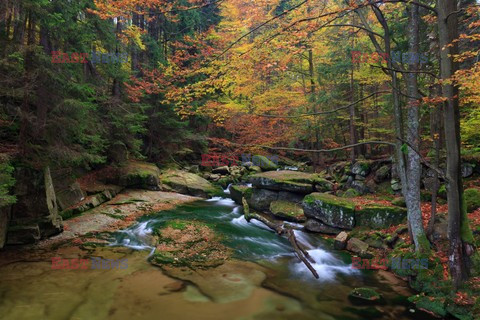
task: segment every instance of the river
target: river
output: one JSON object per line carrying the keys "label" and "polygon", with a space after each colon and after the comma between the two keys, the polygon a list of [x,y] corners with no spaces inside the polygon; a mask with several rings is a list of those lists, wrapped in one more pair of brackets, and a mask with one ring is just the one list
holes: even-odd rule
{"label": "river", "polygon": [[[314,266],[321,279],[315,279],[307,268],[296,258],[288,241],[274,233],[259,222],[248,223],[243,217],[241,208],[228,198],[214,198],[179,206],[174,209],[142,217],[128,229],[105,235],[106,245],[89,247],[86,251],[64,245],[52,250],[18,253],[16,259],[0,266],[0,319],[71,320],[115,319],[292,319],[350,319],[354,320],[387,319],[426,319],[425,315],[414,312],[406,301],[405,295],[412,294],[401,281],[396,280],[385,272],[356,270],[352,268],[350,255],[332,250],[330,243],[313,234],[295,231],[296,236],[316,262]],[[171,219],[197,220],[212,226],[222,237],[224,244],[234,250],[233,259],[220,267],[201,271],[164,272],[147,261],[153,252],[151,233],[154,229]],[[64,258],[83,258],[98,257],[128,260],[128,268],[108,270],[87,269],[83,270],[52,270],[50,258],[58,255]],[[385,300],[384,304],[375,306],[354,305],[348,298],[350,291],[357,287],[370,287],[381,293]]]}

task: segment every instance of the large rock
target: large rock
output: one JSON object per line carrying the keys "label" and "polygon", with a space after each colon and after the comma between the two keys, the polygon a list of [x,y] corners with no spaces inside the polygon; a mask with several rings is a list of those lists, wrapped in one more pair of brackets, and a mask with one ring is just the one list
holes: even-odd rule
{"label": "large rock", "polygon": [[265,212],[269,210],[271,202],[278,200],[278,192],[265,189],[252,188],[244,194],[248,204],[250,207],[256,210]]}
{"label": "large rock", "polygon": [[375,173],[375,177],[374,178],[375,182],[379,183],[384,181],[391,177],[391,170],[390,166],[386,165],[384,165],[378,169]]}
{"label": "large rock", "polygon": [[246,191],[251,188],[247,186],[237,185],[230,185],[229,189],[231,198],[237,203],[237,204],[242,205],[242,198],[243,198]]}
{"label": "large rock", "polygon": [[259,155],[255,155],[252,157],[252,161],[254,165],[259,167],[263,170],[265,171],[276,170],[278,167],[275,163],[266,157],[264,156]]}
{"label": "large rock", "polygon": [[346,249],[351,252],[355,253],[359,255],[363,255],[367,252],[369,245],[366,243],[357,238],[351,238],[347,243]]}
{"label": "large rock", "polygon": [[306,194],[313,192],[316,184],[320,184],[329,183],[329,182],[315,174],[311,174],[294,171],[283,170],[281,171],[273,171],[255,174],[248,178],[254,187],[266,189],[280,191],[288,191],[297,193]]}
{"label": "large rock", "polygon": [[322,193],[312,193],[304,197],[303,205],[305,216],[317,219],[330,226],[345,229],[352,229],[355,225],[355,204],[351,201],[331,195]]}
{"label": "large rock", "polygon": [[395,206],[395,207],[384,206],[380,205],[366,205],[361,208],[356,210],[355,213],[356,226],[364,226],[376,229],[382,229],[387,228],[393,225],[397,225],[405,222],[407,215],[407,210],[404,208]]}
{"label": "large rock", "polygon": [[370,161],[357,161],[352,167],[352,173],[355,175],[360,175],[364,177],[365,177],[370,173],[371,169],[372,162]]}
{"label": "large rock", "polygon": [[270,210],[273,215],[283,220],[297,222],[302,222],[307,221],[303,211],[302,207],[298,204],[291,202],[278,200],[270,202]]}
{"label": "large rock", "polygon": [[370,188],[362,181],[361,181],[356,180],[351,183],[351,188],[355,190],[361,195],[367,194],[372,192],[371,188]]}
{"label": "large rock", "polygon": [[119,185],[126,187],[135,188],[145,189],[155,191],[160,191],[159,181],[159,177],[160,171],[156,165],[144,162],[130,161],[120,170]]}
{"label": "large rock", "polygon": [[168,170],[161,175],[160,178],[161,183],[165,184],[173,190],[179,193],[202,197],[207,198],[224,193],[222,189],[213,185],[209,182],[203,178],[195,174],[179,170]]}
{"label": "large rock", "polygon": [[16,225],[8,227],[7,240],[7,245],[16,245],[31,244],[36,242],[41,239],[41,234],[40,229],[38,224],[31,225]]}
{"label": "large rock", "polygon": [[15,177],[17,181],[15,188],[15,194],[17,198],[17,202],[12,206],[11,213],[11,218],[7,232],[7,244],[23,244],[32,243],[42,238],[61,232],[63,229],[61,216],[59,215],[56,197],[49,167],[45,167],[43,171],[21,167],[17,168]]}
{"label": "large rock", "polygon": [[280,191],[278,194],[278,200],[290,201],[291,202],[300,203],[303,201],[304,195],[297,193],[290,192],[286,191]]}
{"label": "large rock", "polygon": [[332,227],[331,227],[315,219],[311,218],[310,220],[309,218],[305,224],[305,228],[307,231],[325,234],[338,235],[341,231],[342,230]]}

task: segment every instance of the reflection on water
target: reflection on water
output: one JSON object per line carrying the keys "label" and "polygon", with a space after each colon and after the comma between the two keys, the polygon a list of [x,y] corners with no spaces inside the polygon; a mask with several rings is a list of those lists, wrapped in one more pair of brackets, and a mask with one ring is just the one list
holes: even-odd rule
{"label": "reflection on water", "polygon": [[[317,236],[296,230],[295,234],[315,261],[313,265],[320,276],[319,280],[314,279],[309,270],[296,258],[288,241],[274,233],[260,222],[253,220],[249,223],[243,218],[242,211],[232,200],[219,197],[182,206],[175,209],[140,218],[138,223],[127,229],[114,233],[110,245],[103,248],[94,248],[87,252],[72,247],[62,247],[54,251],[41,254],[31,252],[8,264],[0,265],[0,319],[76,319],[80,320],[105,319],[262,319],[410,319],[408,309],[393,299],[398,297],[398,291],[389,284],[378,281],[373,272],[353,269],[348,256],[338,252],[333,252],[325,242]],[[171,219],[198,220],[209,224],[222,236],[223,242],[234,250],[234,260],[214,269],[176,272],[167,272],[173,279],[146,261],[154,250],[153,230]],[[51,270],[50,257],[59,256],[66,258],[87,258],[92,255],[115,259],[128,258],[128,270]],[[387,305],[375,307],[354,307],[347,298],[352,288],[369,285],[382,293],[387,301]]]}

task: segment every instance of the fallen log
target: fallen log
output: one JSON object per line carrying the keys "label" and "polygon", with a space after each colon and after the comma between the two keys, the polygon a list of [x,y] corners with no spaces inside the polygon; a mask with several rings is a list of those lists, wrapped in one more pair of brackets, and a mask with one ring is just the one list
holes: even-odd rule
{"label": "fallen log", "polygon": [[315,262],[302,245],[298,242],[296,238],[292,227],[286,224],[275,223],[271,221],[265,217],[259,214],[250,212],[248,204],[244,197],[242,199],[242,203],[244,207],[244,216],[248,223],[251,219],[255,219],[263,223],[271,229],[275,231],[279,235],[285,235],[291,244],[294,250],[296,255],[307,267],[312,273],[316,279],[320,278],[318,274],[311,264]]}

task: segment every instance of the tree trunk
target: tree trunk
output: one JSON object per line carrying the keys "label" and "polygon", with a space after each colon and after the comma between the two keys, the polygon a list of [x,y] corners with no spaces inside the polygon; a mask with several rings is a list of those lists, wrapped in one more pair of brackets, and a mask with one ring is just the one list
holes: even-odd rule
{"label": "tree trunk", "polygon": [[[416,251],[419,252],[424,252],[428,250],[428,242],[425,235],[422,218],[420,195],[420,187],[421,169],[420,156],[417,152],[420,146],[419,125],[419,102],[420,96],[418,90],[417,73],[407,73],[407,93],[408,97],[407,120],[407,141],[409,145],[407,159],[407,181],[405,198],[408,211],[408,219]],[[413,3],[408,10],[409,21],[408,26],[408,40],[410,53],[415,57],[419,56],[419,7]],[[408,71],[413,72],[418,71],[419,64],[417,59],[410,59],[408,66]]]}
{"label": "tree trunk", "polygon": [[456,1],[446,0],[437,0],[438,19],[437,20],[438,26],[440,53],[440,72],[442,81],[442,94],[445,99],[444,104],[444,123],[447,158],[447,175],[448,223],[448,235],[450,244],[449,257],[449,267],[455,289],[468,277],[466,249],[467,251],[468,247],[463,241],[473,240],[466,215],[466,211],[465,204],[463,200],[463,188],[461,171],[460,142],[460,119],[458,95],[458,87],[447,80],[449,80],[458,68],[450,55],[456,54],[458,50],[456,43],[452,44],[452,41],[457,38],[458,24],[456,11],[457,9]]}

